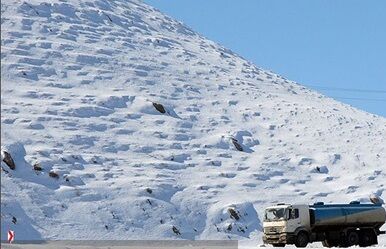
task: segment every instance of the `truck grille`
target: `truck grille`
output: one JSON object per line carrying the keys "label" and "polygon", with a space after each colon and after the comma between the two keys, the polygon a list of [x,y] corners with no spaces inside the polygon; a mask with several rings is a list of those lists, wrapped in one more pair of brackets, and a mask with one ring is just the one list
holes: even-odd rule
{"label": "truck grille", "polygon": [[264,233],[267,234],[276,234],[281,232],[282,231],[282,227],[268,227],[264,228]]}

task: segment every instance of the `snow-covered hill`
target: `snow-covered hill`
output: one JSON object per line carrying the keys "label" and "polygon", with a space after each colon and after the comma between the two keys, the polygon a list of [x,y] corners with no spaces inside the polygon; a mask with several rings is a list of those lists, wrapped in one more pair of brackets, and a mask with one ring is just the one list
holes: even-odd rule
{"label": "snow-covered hill", "polygon": [[386,120],[345,105],[277,75],[259,68],[223,47],[203,37],[153,8],[135,0],[28,1],[6,0],[1,2],[1,131],[2,159],[12,156],[16,167],[14,171],[2,160],[1,185],[1,238],[5,239],[8,228],[14,230],[18,239],[233,239],[261,241],[262,212],[265,206],[278,202],[348,202],[354,200],[367,201],[372,192],[386,200],[385,163]]}

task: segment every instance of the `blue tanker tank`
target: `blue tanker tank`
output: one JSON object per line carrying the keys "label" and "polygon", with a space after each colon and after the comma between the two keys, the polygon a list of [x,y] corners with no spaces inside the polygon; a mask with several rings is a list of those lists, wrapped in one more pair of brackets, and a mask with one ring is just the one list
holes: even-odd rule
{"label": "blue tanker tank", "polygon": [[386,212],[384,208],[379,204],[361,204],[357,202],[353,202],[349,204],[329,204],[325,205],[322,203],[316,203],[310,206],[310,220],[311,226],[315,229],[319,229],[345,226],[366,227],[374,227],[379,229],[385,222],[386,218]]}

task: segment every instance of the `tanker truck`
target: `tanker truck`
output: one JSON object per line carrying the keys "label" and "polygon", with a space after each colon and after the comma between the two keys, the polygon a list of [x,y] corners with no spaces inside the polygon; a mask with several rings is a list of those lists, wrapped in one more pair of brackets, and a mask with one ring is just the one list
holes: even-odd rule
{"label": "tanker truck", "polygon": [[361,204],[358,202],[352,202],[349,204],[326,204],[319,202],[312,205],[298,204],[300,205],[280,204],[266,208],[263,226],[264,231],[263,240],[265,244],[270,244],[276,247],[283,247],[288,244],[293,244],[297,247],[306,247],[308,243],[320,241],[324,246],[329,247],[337,246],[342,247],[347,247],[357,245],[362,247],[374,245],[378,243],[378,235],[386,233],[380,230],[381,226],[386,222],[386,212],[381,204]]}

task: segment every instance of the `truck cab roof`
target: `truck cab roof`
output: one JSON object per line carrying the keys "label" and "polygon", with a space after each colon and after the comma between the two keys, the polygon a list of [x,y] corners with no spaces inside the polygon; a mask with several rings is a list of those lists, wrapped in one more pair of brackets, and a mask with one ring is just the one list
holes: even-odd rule
{"label": "truck cab roof", "polygon": [[296,208],[307,207],[310,205],[304,204],[289,204],[279,203],[279,204],[272,206],[267,207],[266,209],[282,208],[290,208],[288,207]]}

